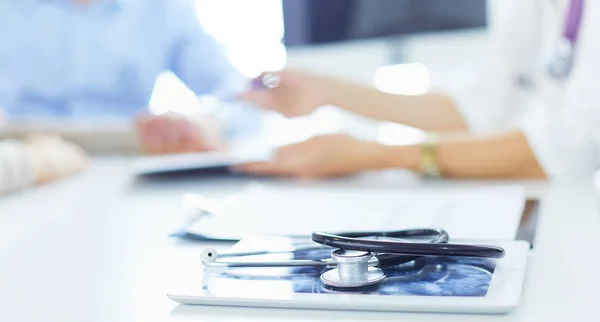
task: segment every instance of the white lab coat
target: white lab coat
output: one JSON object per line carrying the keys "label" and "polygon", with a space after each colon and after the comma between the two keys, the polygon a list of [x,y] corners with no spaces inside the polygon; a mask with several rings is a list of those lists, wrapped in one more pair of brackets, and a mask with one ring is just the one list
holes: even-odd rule
{"label": "white lab coat", "polygon": [[[514,127],[522,129],[533,151],[542,167],[551,179],[561,179],[589,178],[599,165],[600,127],[600,42],[597,35],[600,31],[600,1],[587,1],[577,49],[575,65],[570,77],[561,83],[548,76],[546,67],[555,45],[562,32],[568,0],[524,0],[514,2],[513,15],[500,22],[493,35],[494,41],[489,58],[475,84],[468,90],[455,93],[458,106],[471,129],[477,132],[492,131]],[[531,86],[523,87],[519,79],[530,80]]]}

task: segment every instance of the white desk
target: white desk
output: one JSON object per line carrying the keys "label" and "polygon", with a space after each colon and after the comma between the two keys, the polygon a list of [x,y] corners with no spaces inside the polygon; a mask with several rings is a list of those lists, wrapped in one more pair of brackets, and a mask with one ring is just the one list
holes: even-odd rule
{"label": "white desk", "polygon": [[[115,322],[129,321],[440,321],[552,321],[569,318],[573,320],[590,320],[597,315],[597,291],[600,287],[600,277],[594,272],[600,264],[600,224],[596,192],[591,185],[559,185],[549,187],[545,193],[537,235],[537,247],[532,254],[521,308],[511,314],[502,316],[482,316],[374,313],[296,310],[279,310],[178,306],[165,297],[170,282],[178,278],[186,263],[198,264],[199,245],[184,244],[168,239],[167,234],[179,223],[182,192],[197,192],[212,196],[220,196],[241,190],[250,179],[230,177],[189,178],[173,182],[136,183],[128,172],[128,159],[96,159],[91,170],[78,178],[0,200],[0,321]],[[336,187],[361,185],[368,189],[383,188],[413,188],[430,185],[471,186],[487,183],[452,182],[424,183],[406,176],[389,174],[383,177],[378,175],[320,183],[305,183]],[[532,183],[527,186],[538,194],[544,190],[544,185]],[[277,184],[294,184],[283,180],[269,180]],[[585,259],[586,266],[578,265]]]}

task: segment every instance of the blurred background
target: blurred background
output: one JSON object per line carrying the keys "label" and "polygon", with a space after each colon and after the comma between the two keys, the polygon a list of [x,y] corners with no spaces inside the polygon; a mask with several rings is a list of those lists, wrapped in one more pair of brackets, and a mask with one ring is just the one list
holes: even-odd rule
{"label": "blurred background", "polygon": [[[499,23],[510,14],[513,0],[195,0],[195,10],[203,28],[225,48],[227,58],[245,77],[252,78],[264,71],[281,69],[285,67],[299,68],[345,78],[372,86],[386,92],[409,95],[418,95],[437,88],[454,91],[467,85],[486,56],[487,46]],[[149,105],[151,112],[158,115],[170,112],[189,114],[208,111],[233,121],[231,127],[245,133],[246,127],[259,128],[268,146],[303,140],[313,135],[344,131],[388,144],[401,144],[412,143],[423,135],[420,131],[397,124],[372,122],[339,110],[335,107],[327,106],[308,116],[288,120],[277,114],[267,114],[261,126],[246,120],[247,114],[237,113],[240,104],[223,101],[214,96],[198,97],[171,72],[164,72],[156,80]],[[60,127],[62,135],[79,144],[84,141],[98,151],[115,150],[115,142],[122,142],[122,151],[131,151],[130,146],[135,144],[131,135],[131,119],[113,118],[108,115],[103,119],[95,116],[91,122],[75,121],[57,125],[55,119],[49,120],[48,129]],[[17,134],[38,130],[46,120],[42,118],[40,123],[15,125]],[[74,135],[62,133],[73,128]]]}
{"label": "blurred background", "polygon": [[[344,77],[375,86],[380,90],[401,94],[420,94],[437,87],[457,89],[468,82],[485,56],[487,42],[493,34],[495,25],[507,15],[511,0],[273,0],[196,0],[196,9],[204,28],[224,46],[232,63],[248,77],[253,77],[266,70],[278,70],[285,66],[301,68]],[[151,104],[154,113],[170,111],[187,112],[195,105],[196,97],[170,73],[165,73],[158,80]],[[285,137],[285,141],[300,140],[314,134],[339,130],[340,124],[359,126],[366,126],[364,120],[353,122],[353,116],[346,115],[332,108],[324,108],[313,116],[292,121],[293,125],[299,131],[287,131],[296,138]],[[379,124],[375,134],[379,140],[388,143],[404,143],[413,141],[420,136],[419,131],[394,124]],[[268,124],[272,132],[291,125],[275,116]]]}

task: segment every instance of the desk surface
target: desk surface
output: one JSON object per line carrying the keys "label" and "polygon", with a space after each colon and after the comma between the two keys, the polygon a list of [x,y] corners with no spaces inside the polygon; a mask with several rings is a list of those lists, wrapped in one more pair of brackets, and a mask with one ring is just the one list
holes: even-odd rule
{"label": "desk surface", "polygon": [[[180,221],[185,209],[182,203],[182,193],[195,192],[213,196],[222,196],[240,191],[251,179],[236,177],[189,177],[174,181],[138,181],[129,174],[130,160],[122,158],[95,159],[90,171],[77,178],[3,198],[0,203],[0,321],[88,321],[327,321],[439,321],[440,315],[252,309],[178,306],[165,297],[170,281],[177,278],[176,272],[187,262],[198,260],[199,249],[205,245],[190,245],[168,239],[167,235]],[[600,287],[600,274],[590,274],[588,267],[600,267],[600,224],[596,192],[591,185],[577,184],[547,186],[529,182],[528,187],[534,194],[544,196],[536,239],[537,248],[532,252],[521,307],[511,314],[499,316],[444,316],[443,321],[547,321],[570,317],[575,321],[597,316],[597,291]],[[460,186],[484,185],[486,182],[422,182],[404,173],[390,172],[328,182],[301,184],[337,187],[364,187],[368,189],[411,189],[433,185]],[[299,184],[283,180],[268,180],[273,184]],[[585,258],[586,266],[580,264]]]}

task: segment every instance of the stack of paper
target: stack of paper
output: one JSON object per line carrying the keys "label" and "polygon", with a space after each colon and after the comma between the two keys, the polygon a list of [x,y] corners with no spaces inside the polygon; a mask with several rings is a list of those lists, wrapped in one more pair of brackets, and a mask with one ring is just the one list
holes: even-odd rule
{"label": "stack of paper", "polygon": [[253,235],[309,236],[314,231],[330,232],[365,231],[387,231],[417,228],[442,228],[448,231],[453,240],[511,240],[515,238],[526,201],[524,190],[519,187],[496,187],[472,189],[395,190],[372,190],[364,189],[342,190],[274,187],[254,185],[237,197],[223,205],[217,214],[205,217],[194,224],[189,232],[217,238],[239,239]]}

